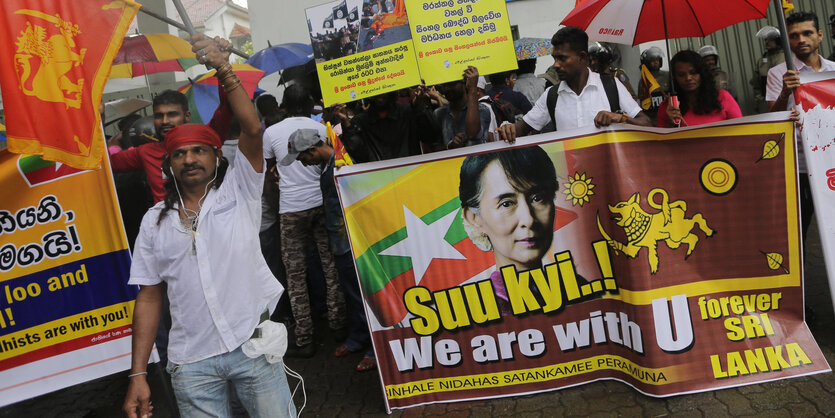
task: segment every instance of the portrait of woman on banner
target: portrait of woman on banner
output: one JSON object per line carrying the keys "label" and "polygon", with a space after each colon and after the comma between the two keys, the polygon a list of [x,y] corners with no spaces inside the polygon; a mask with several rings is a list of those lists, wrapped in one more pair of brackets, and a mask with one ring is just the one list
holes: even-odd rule
{"label": "portrait of woman on banner", "polygon": [[467,156],[460,169],[459,196],[462,207],[463,224],[471,241],[482,251],[493,251],[496,263],[496,270],[490,277],[502,315],[510,312],[507,292],[500,271],[502,267],[513,265],[519,272],[542,267],[542,262],[552,245],[556,208],[554,201],[558,187],[555,167],[547,153],[538,146]]}

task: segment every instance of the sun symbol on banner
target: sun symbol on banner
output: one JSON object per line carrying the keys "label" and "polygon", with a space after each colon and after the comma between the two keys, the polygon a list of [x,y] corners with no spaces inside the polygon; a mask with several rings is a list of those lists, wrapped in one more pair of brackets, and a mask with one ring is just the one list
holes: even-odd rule
{"label": "sun symbol on banner", "polygon": [[562,191],[566,196],[566,200],[572,201],[573,206],[579,205],[583,206],[585,202],[589,202],[589,196],[594,195],[594,191],[592,189],[596,186],[591,182],[593,178],[589,177],[587,178],[585,173],[575,172],[574,176],[569,176],[569,180],[565,185],[565,190]]}
{"label": "sun symbol on banner", "polygon": [[700,181],[703,188],[708,192],[714,195],[719,196],[725,195],[729,193],[734,189],[738,182],[738,174],[734,165],[727,161],[722,159],[712,159],[705,163],[700,170]]}

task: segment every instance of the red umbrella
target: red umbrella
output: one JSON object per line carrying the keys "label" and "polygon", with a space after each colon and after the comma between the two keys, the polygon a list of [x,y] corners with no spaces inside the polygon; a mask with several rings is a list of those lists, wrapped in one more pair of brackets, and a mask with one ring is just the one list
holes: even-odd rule
{"label": "red umbrella", "polygon": [[586,31],[591,41],[601,41],[632,45],[658,40],[687,37],[703,37],[718,30],[736,23],[753,19],[765,18],[770,0],[583,0],[562,20],[561,25],[578,27]]}

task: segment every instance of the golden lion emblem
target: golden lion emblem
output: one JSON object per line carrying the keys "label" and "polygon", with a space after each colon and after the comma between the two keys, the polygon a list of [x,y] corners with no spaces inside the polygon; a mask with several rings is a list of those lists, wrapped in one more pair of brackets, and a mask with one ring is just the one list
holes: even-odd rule
{"label": "golden lion emblem", "polygon": [[[616,254],[620,251],[631,258],[636,258],[642,247],[648,249],[648,261],[653,275],[658,271],[659,263],[657,248],[658,241],[664,241],[670,249],[677,249],[684,242],[688,247],[685,259],[691,255],[699,241],[699,237],[692,232],[696,224],[709,238],[716,232],[708,226],[707,222],[701,214],[697,213],[690,219],[684,218],[687,207],[686,201],[680,200],[670,202],[667,192],[659,187],[650,191],[647,197],[648,203],[652,208],[662,210],[658,213],[650,214],[643,210],[640,205],[640,193],[634,193],[629,200],[620,202],[613,206],[608,205],[609,211],[613,214],[618,226],[622,227],[626,234],[628,242],[624,244],[613,239],[603,228],[598,217],[598,226],[601,233],[607,241],[608,245],[614,249]],[[662,201],[660,205],[654,199],[657,194],[662,194]]]}
{"label": "golden lion emblem", "polygon": [[[45,27],[26,22],[26,28],[22,30],[16,44],[17,48],[14,58],[21,88],[26,95],[34,96],[43,101],[64,103],[68,109],[81,107],[84,79],[80,78],[74,83],[67,75],[73,67],[82,64],[86,50],[74,51],[76,47],[74,37],[80,33],[78,26],[64,20],[58,15],[48,15],[40,11],[23,9],[14,13],[36,17],[53,24],[61,33],[47,37],[47,31]],[[38,68],[33,75],[32,68]],[[31,87],[27,87],[31,83]]]}

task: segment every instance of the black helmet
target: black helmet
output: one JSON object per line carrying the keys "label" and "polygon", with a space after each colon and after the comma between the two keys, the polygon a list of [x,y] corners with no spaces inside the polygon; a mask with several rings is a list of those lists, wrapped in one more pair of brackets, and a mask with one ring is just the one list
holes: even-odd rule
{"label": "black helmet", "polygon": [[135,121],[127,131],[129,141],[133,147],[149,142],[158,142],[159,140],[155,138],[155,128],[153,116],[146,116],[148,117],[143,117]]}
{"label": "black helmet", "polygon": [[835,26],[835,14],[831,14],[829,18],[829,23],[831,26]]}
{"label": "black helmet", "polygon": [[614,55],[611,48],[608,46],[599,42],[594,42],[589,45],[588,50],[589,56],[595,58],[602,65],[608,64],[612,62],[614,58]]}
{"label": "black helmet", "polygon": [[661,49],[653,46],[645,50],[641,53],[640,60],[642,64],[647,65],[651,62],[657,60],[661,60],[663,67],[663,53]]}

